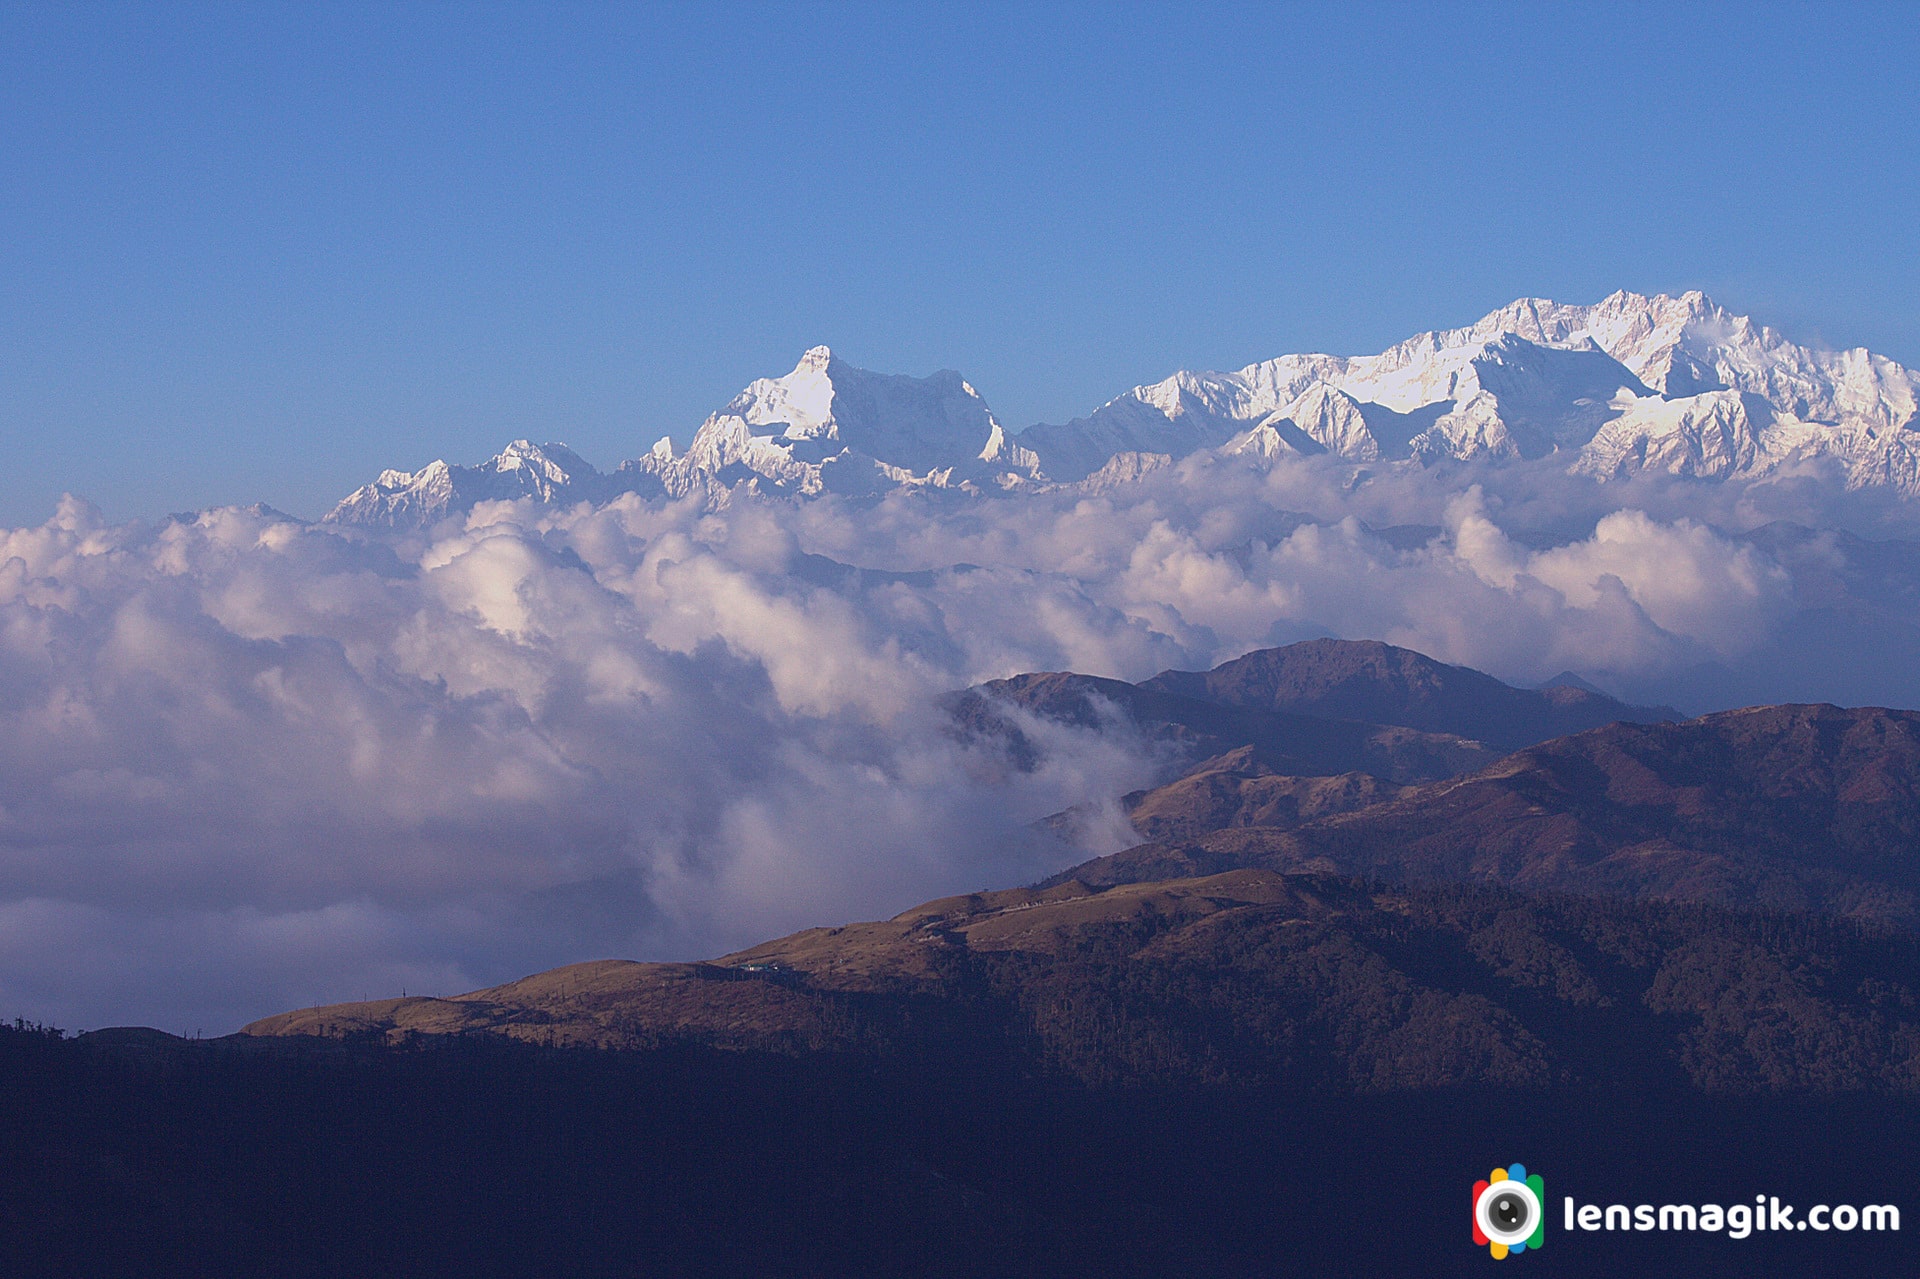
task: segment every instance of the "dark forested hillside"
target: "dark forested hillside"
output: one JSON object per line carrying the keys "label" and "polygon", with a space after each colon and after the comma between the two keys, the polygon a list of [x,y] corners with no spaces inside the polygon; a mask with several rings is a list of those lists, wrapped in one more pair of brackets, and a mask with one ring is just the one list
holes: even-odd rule
{"label": "dark forested hillside", "polygon": [[1881,925],[1668,903],[1522,894],[1461,886],[1393,888],[1328,877],[1246,870],[1193,880],[989,893],[931,903],[886,922],[807,931],[705,966],[608,962],[575,966],[454,1000],[390,1000],[285,1013],[248,1027],[250,1036],[309,1036],[396,1045],[445,1036],[633,1048],[690,1045],[783,1053],[833,1053],[895,1065],[963,1061],[1011,1077],[1100,1086],[1185,1085],[1280,1086],[1340,1094],[1477,1085],[1545,1087],[1633,1079],[1652,1087],[1726,1091],[1920,1091],[1920,937]]}
{"label": "dark forested hillside", "polygon": [[[1595,1201],[1732,1201],[1775,1192],[1802,1206],[1844,1194],[1912,1205],[1920,1122],[1908,1096],[1711,1094],[1644,1086],[1481,1087],[1347,1095],[1276,1087],[1098,1087],[1044,1083],[957,1061],[874,1069],[839,1054],[778,1055],[688,1048],[630,1052],[538,1048],[490,1037],[431,1037],[403,1050],[311,1040],[174,1045],[165,1055],[0,1031],[0,1272],[14,1277],[323,1279],[564,1276],[1063,1279],[1484,1274],[1489,1258],[1467,1238],[1466,1189],[1493,1164],[1521,1159],[1546,1175],[1549,1192]],[[1912,1232],[1842,1238],[1570,1235],[1555,1230],[1540,1264],[1563,1276],[1912,1273]]]}

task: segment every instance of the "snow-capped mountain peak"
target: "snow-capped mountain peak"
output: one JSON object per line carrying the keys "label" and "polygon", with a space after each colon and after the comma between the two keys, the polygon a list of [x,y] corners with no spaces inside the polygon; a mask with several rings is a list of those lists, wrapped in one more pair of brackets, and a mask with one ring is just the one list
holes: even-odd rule
{"label": "snow-capped mountain peak", "polygon": [[[1919,382],[1911,371],[1866,351],[1828,352],[1795,345],[1771,329],[1727,312],[1699,291],[1653,297],[1620,290],[1592,305],[1569,305],[1538,298],[1519,299],[1464,327],[1423,332],[1371,356],[1287,355],[1230,372],[1182,372],[1119,396],[1085,419],[1030,428],[1014,441],[1033,449],[1045,474],[1059,481],[1087,473],[1120,448],[1149,448],[1177,458],[1207,448],[1261,460],[1323,451],[1358,462],[1382,459],[1529,459],[1569,452],[1583,473],[1616,474],[1646,464],[1702,475],[1734,475],[1818,456],[1834,457],[1855,486],[1920,484],[1913,426]],[[1733,392],[1667,412],[1653,406]],[[1727,430],[1687,435],[1701,423],[1725,423]]]}
{"label": "snow-capped mountain peak", "polygon": [[1765,325],[1726,311],[1698,290],[1671,296],[1618,291],[1588,306],[1520,298],[1465,326],[1421,332],[1374,355],[1292,354],[1226,372],[1182,371],[1117,396],[1082,419],[1009,431],[956,371],[913,377],[871,372],[849,364],[824,345],[807,350],[788,374],[755,380],[702,423],[683,454],[667,438],[605,477],[564,446],[518,441],[476,468],[436,462],[416,472],[388,471],[341,503],[329,520],[386,526],[429,523],[488,499],[600,500],[622,491],[675,494],[749,487],[798,495],[952,486],[982,491],[1130,482],[1169,461],[1207,450],[1257,466],[1317,454],[1354,463],[1543,462],[1602,479],[1653,470],[1719,481],[1813,464],[1848,488],[1881,488],[1920,498],[1920,375],[1864,349],[1833,351],[1797,345]]}
{"label": "snow-capped mountain peak", "polygon": [[353,492],[324,517],[326,521],[377,527],[424,527],[452,514],[462,513],[481,501],[529,498],[544,502],[599,499],[602,475],[565,444],[556,443],[537,444],[523,438],[510,443],[500,454],[472,468],[437,460],[414,472],[387,469],[375,481]]}
{"label": "snow-capped mountain peak", "polygon": [[[754,381],[715,416],[736,415],[753,426],[780,426],[783,438],[802,439],[834,434],[833,405],[835,393],[832,371],[836,361],[831,349],[822,344],[806,351],[791,373],[779,378],[764,378]],[[842,363],[843,379],[848,370]]]}
{"label": "snow-capped mountain peak", "polygon": [[983,460],[997,456],[1007,435],[976,390],[955,371],[943,370],[922,378],[877,373],[851,366],[823,345],[808,350],[788,375],[754,381],[701,426],[687,452],[688,466],[716,474],[741,466],[777,486],[810,492],[831,486],[823,466],[865,474],[877,467],[902,474],[898,482],[983,471]]}

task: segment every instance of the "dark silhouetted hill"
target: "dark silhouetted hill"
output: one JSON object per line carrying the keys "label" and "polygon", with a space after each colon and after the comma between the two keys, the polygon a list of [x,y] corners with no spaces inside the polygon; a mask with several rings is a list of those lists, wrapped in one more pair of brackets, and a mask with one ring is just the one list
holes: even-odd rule
{"label": "dark silhouetted hill", "polygon": [[[688,1047],[617,1053],[533,1047],[492,1036],[429,1036],[400,1049],[320,1039],[178,1042],[169,1063],[125,1054],[128,1044],[0,1031],[0,1273],[25,1279],[286,1279],[580,1276],[980,1279],[1265,1279],[1276,1274],[1479,1276],[1490,1262],[1464,1231],[1466,1186],[1492,1164],[1524,1157],[1555,1193],[1679,1203],[1777,1189],[1803,1209],[1839,1187],[1877,1202],[1913,1203],[1920,1122],[1908,1093],[1728,1094],[1649,1087],[1638,1075],[1618,1087],[1469,1088],[1359,1094],[1226,1086],[1082,1087],[982,1069],[975,1058],[887,1067],[837,1054],[779,1055]],[[1912,1228],[1903,1232],[1831,1237],[1550,1233],[1544,1261],[1558,1275],[1590,1279],[1648,1270],[1693,1276],[1910,1274]],[[1494,965],[1554,988],[1553,956],[1497,910],[1469,934]],[[1712,1030],[1751,1039],[1794,1033],[1803,1023],[1766,1021]],[[1616,960],[1631,970],[1643,961],[1629,933]]]}
{"label": "dark silhouetted hill", "polygon": [[1321,639],[1251,653],[1205,672],[1167,671],[1140,684],[1141,689],[1180,695],[1217,705],[1404,727],[1472,739],[1503,751],[1620,721],[1643,722],[1682,718],[1672,708],[1631,706],[1588,687],[1562,683],[1539,689],[1517,689],[1476,670],[1442,663],[1417,652],[1376,641]]}
{"label": "dark silhouetted hill", "polygon": [[1468,771],[1494,758],[1498,753],[1476,740],[1385,724],[1367,724],[1215,702],[1119,681],[1067,673],[1040,673],[993,681],[951,696],[946,705],[960,731],[970,737],[1001,742],[1016,765],[1031,767],[1040,750],[1016,718],[1020,712],[1081,727],[1115,731],[1138,731],[1185,754],[1189,761],[1252,745],[1275,771],[1306,775],[1328,775],[1360,770],[1396,781],[1428,780]]}

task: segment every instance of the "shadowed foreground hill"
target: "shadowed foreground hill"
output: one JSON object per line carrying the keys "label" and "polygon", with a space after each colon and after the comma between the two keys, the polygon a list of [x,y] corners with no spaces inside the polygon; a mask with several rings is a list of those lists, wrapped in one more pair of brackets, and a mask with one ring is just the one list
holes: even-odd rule
{"label": "shadowed foreground hill", "polygon": [[247,1027],[246,1036],[311,1036],[399,1045],[450,1035],[639,1049],[678,1045],[847,1056],[900,1066],[961,1062],[997,1076],[1103,1085],[1184,1084],[1303,1087],[1347,1093],[1470,1085],[1557,1086],[1631,1077],[1652,1086],[1735,1091],[1920,1090],[1920,937],[1839,921],[1615,899],[1536,898],[1464,886],[1398,890],[1322,876],[1244,870],[1198,879],[1090,889],[1079,882],[936,901],[883,922],[810,930],[707,965],[585,963],[452,1000],[390,1000],[290,1012]]}
{"label": "shadowed foreground hill", "polygon": [[[1909,1206],[1919,1192],[1910,1164],[1920,1122],[1907,1094],[1724,1096],[1644,1086],[1518,1090],[1496,1087],[1329,1097],[1311,1091],[1190,1087],[1083,1089],[926,1059],[880,1070],[857,1058],[684,1048],[615,1053],[538,1048],[493,1036],[428,1036],[401,1050],[335,1041],[177,1041],[164,1061],[91,1036],[63,1040],[0,1028],[0,1273],[26,1278],[511,1279],[576,1276],[994,1279],[1271,1279],[1275,1274],[1481,1276],[1489,1259],[1463,1232],[1465,1177],[1516,1152],[1547,1172],[1550,1189],[1603,1194],[1625,1186],[1657,1203],[1774,1189],[1803,1206],[1838,1186]],[[1905,1232],[1831,1236],[1553,1235],[1547,1249],[1555,1276],[1912,1274],[1911,1220]]]}
{"label": "shadowed foreground hill", "polygon": [[[1211,873],[1247,866],[1368,876],[1391,881],[1469,881],[1540,891],[1628,894],[1787,909],[1815,909],[1914,924],[1920,888],[1920,712],[1816,706],[1753,707],[1675,724],[1618,724],[1529,748],[1469,776],[1403,790],[1383,803],[1285,828],[1249,825],[1144,846],[1089,863],[1058,878],[1108,884]],[[1185,815],[1189,829],[1240,810],[1225,800],[1209,812]]]}

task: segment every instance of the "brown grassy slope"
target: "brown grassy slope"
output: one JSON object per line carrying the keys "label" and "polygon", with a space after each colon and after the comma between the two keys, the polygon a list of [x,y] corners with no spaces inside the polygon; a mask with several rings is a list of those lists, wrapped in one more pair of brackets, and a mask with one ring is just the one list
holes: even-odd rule
{"label": "brown grassy slope", "polygon": [[1257,748],[1247,746],[1200,763],[1170,784],[1124,796],[1123,807],[1134,828],[1145,838],[1158,841],[1194,839],[1220,829],[1253,826],[1290,829],[1322,817],[1352,811],[1409,794],[1413,788],[1386,782],[1367,772],[1352,772],[1319,778],[1282,775],[1265,762]]}
{"label": "brown grassy slope", "polygon": [[807,994],[778,983],[751,980],[724,965],[647,963],[604,960],[566,966],[496,987],[447,998],[414,997],[325,1006],[283,1013],[251,1024],[240,1033],[257,1036],[310,1035],[348,1039],[378,1039],[397,1044],[419,1035],[490,1034],[550,1046],[644,1047],[684,1039],[774,1050],[816,1049],[830,1046],[839,1034],[832,1010]]}
{"label": "brown grassy slope", "polygon": [[1094,890],[1079,884],[942,899],[888,920],[799,933],[705,965],[581,964],[458,999],[386,1001],[287,1014],[247,1027],[249,1036],[327,1035],[404,1042],[412,1036],[459,1033],[628,1048],[671,1044],[854,1055],[878,1063],[925,1063],[1108,1083],[1285,1083],[1346,1091],[1627,1079],[1719,1089],[1912,1089],[1920,1085],[1920,938],[1810,917],[1779,917],[1622,899],[1535,898],[1463,886],[1392,889],[1321,876],[1243,869],[1222,875]]}
{"label": "brown grassy slope", "polygon": [[1399,881],[1470,881],[1541,890],[1612,893],[1867,915],[1913,924],[1920,892],[1920,712],[1819,706],[1769,707],[1727,712],[1677,724],[1618,724],[1526,749],[1472,775],[1406,790],[1396,799],[1292,828],[1250,826],[1163,840],[1064,873],[1095,885],[1214,872],[1238,866],[1321,871]]}

